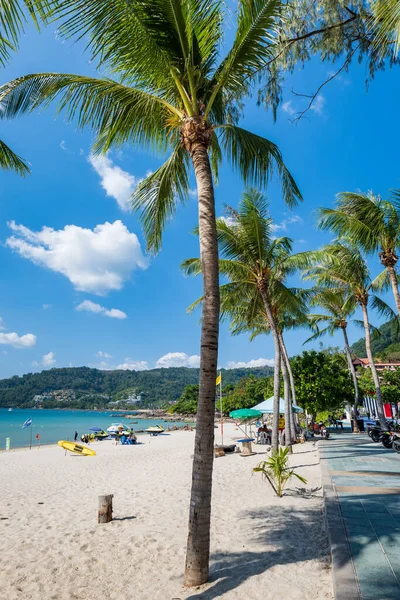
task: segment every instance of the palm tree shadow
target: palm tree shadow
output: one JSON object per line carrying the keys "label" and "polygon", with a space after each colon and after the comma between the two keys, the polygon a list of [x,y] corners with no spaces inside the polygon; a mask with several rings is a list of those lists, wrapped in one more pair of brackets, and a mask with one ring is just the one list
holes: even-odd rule
{"label": "palm tree shadow", "polygon": [[[330,561],[327,537],[321,535],[321,513],[320,506],[309,508],[292,509],[290,513],[283,507],[272,507],[257,511],[243,513],[243,517],[253,519],[253,530],[252,542],[260,546],[260,551],[253,551],[218,553],[212,555],[209,581],[207,589],[199,591],[187,596],[187,600],[215,600],[225,593],[229,599],[229,592],[237,588],[250,578],[261,575],[277,564],[283,565],[315,559],[320,560],[322,565],[328,565]],[[268,545],[274,548],[268,551]],[[314,543],[317,538],[319,543]]]}
{"label": "palm tree shadow", "polygon": [[[331,560],[327,537],[321,530],[321,508],[319,504],[309,508],[293,508],[289,511],[283,507],[271,507],[251,512],[245,511],[240,517],[253,519],[252,535],[250,541],[246,535],[243,542],[250,542],[254,548],[260,545],[260,550],[217,553],[211,555],[211,563],[209,583],[203,590],[199,590],[186,597],[186,600],[211,600],[218,599],[224,594],[229,598],[229,592],[239,587],[246,581],[257,576],[261,576],[276,565],[288,565],[314,559],[321,563],[321,568],[329,568]],[[362,556],[368,545],[377,541],[377,536],[374,529],[366,527],[364,518],[356,518],[355,532],[351,526],[355,518],[345,519],[353,559]],[[397,527],[387,527],[378,534],[382,544],[394,544],[398,539],[400,524],[400,515]],[[346,499],[351,503],[363,501],[376,503],[373,497],[366,496],[350,496]],[[397,495],[386,495],[385,500],[388,506],[397,501]],[[350,558],[344,554],[340,559],[338,567],[344,566]],[[392,597],[385,594],[385,583],[382,582],[383,597]],[[260,589],[267,582],[264,577],[259,583]],[[387,582],[388,590],[391,582]],[[304,590],[305,596],[308,590]]]}

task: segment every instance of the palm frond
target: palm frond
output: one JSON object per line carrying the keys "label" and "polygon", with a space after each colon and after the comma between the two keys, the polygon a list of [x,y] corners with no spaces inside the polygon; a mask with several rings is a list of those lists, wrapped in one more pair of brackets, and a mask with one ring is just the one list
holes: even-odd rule
{"label": "palm frond", "polygon": [[14,171],[18,174],[24,176],[30,172],[27,163],[20,157],[13,152],[4,142],[0,140],[0,169],[5,170],[10,170]]}
{"label": "palm frond", "polygon": [[1,87],[0,94],[3,110],[1,114],[2,118],[13,118],[27,112],[31,112],[41,106],[48,106],[53,100],[58,99],[58,112],[65,110],[67,119],[71,121],[76,119],[79,128],[90,127],[99,137],[95,148],[104,152],[113,144],[120,145],[128,141],[132,141],[146,146],[150,144],[158,150],[166,150],[168,143],[168,138],[164,131],[168,126],[169,121],[178,111],[163,99],[137,89],[128,87],[110,80],[93,78],[69,74],[46,73],[35,75],[29,75],[17,79]]}
{"label": "palm frond", "polygon": [[319,339],[325,335],[325,334],[329,333],[331,334],[332,327],[330,325],[320,330],[317,326],[315,333],[305,340],[302,345],[304,346],[306,344],[312,341]]}
{"label": "palm frond", "polygon": [[211,108],[214,99],[218,92],[222,89],[229,94],[241,96],[247,92],[256,74],[266,67],[268,60],[271,56],[278,31],[278,18],[282,18],[283,6],[279,0],[239,0],[236,36],[231,49],[215,73],[212,83],[213,92],[208,106],[206,116]]}
{"label": "palm frond", "polygon": [[281,153],[275,144],[264,138],[239,127],[228,124],[220,127],[222,145],[233,168],[239,172],[246,184],[265,187],[276,170],[281,181],[284,202],[290,207],[296,206],[303,198],[292,176],[284,164]]}
{"label": "palm frond", "polygon": [[182,146],[177,145],[171,155],[166,162],[137,186],[132,196],[132,206],[134,210],[140,212],[140,216],[147,242],[147,247],[149,251],[157,252],[161,248],[162,232],[166,221],[175,213],[177,200],[184,204],[187,200],[189,188],[188,169],[188,156]]}
{"label": "palm frond", "polygon": [[384,270],[379,273],[372,281],[370,285],[370,289],[374,291],[387,291],[390,287],[391,284],[388,272],[385,268]]}
{"label": "palm frond", "polygon": [[186,276],[196,276],[201,274],[202,273],[202,269],[201,262],[200,258],[189,258],[191,259],[186,259],[181,263],[180,268]]}
{"label": "palm frond", "polygon": [[[187,0],[191,11],[191,16],[190,21],[192,29],[192,47],[194,47],[192,51],[193,59],[194,64],[202,64],[203,68],[203,79],[208,78],[211,74],[217,59],[222,37],[222,28],[225,11],[225,3],[221,0]],[[198,50],[198,54],[195,53],[196,46]],[[203,80],[199,85],[205,82]]]}
{"label": "palm frond", "polygon": [[398,315],[386,302],[377,296],[373,295],[375,296],[371,296],[371,305],[373,309],[377,312],[379,317],[385,317],[387,320],[398,319]]}
{"label": "palm frond", "polygon": [[182,53],[177,24],[174,20],[173,2],[158,0],[150,1],[140,0],[64,0],[60,2],[54,2],[53,20],[61,21],[58,31],[59,35],[68,39],[84,40],[92,54],[92,60],[98,60],[98,68],[119,76],[126,82],[152,92],[161,92],[172,102],[178,100],[179,96],[171,70],[171,65],[176,69],[182,68],[185,60]]}
{"label": "palm frond", "polygon": [[[382,335],[379,329],[371,323],[369,323],[369,327],[371,332],[373,332],[373,336],[377,338]],[[363,320],[355,319],[351,322],[359,328],[365,331],[365,325]]]}
{"label": "palm frond", "polygon": [[374,35],[373,40],[374,47],[378,53],[384,55],[388,48],[392,47],[394,56],[398,56],[400,49],[400,4],[398,0],[376,0],[371,3],[373,18],[370,26]]}
{"label": "palm frond", "polygon": [[6,0],[1,2],[0,9],[0,66],[5,66],[11,56],[11,52],[17,50],[19,37],[22,35],[28,22],[28,15],[38,29],[40,21],[46,22],[52,0]]}
{"label": "palm frond", "polygon": [[343,210],[335,209],[321,208],[317,211],[319,215],[318,228],[325,230],[329,230],[341,238],[346,237],[359,244],[368,252],[372,252],[376,250],[378,246],[378,241],[375,230],[368,225],[364,223],[358,218],[349,214]]}

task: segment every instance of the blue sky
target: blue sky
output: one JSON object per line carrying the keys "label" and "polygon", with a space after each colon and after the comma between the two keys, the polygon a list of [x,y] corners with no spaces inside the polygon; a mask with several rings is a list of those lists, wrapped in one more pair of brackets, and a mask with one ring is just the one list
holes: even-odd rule
{"label": "blue sky", "polygon": [[[162,163],[162,157],[152,156],[138,148],[128,147],[97,160],[90,159],[91,137],[49,110],[2,124],[1,138],[31,163],[32,174],[24,180],[11,173],[0,172],[0,287],[0,378],[53,367],[90,365],[108,368],[146,368],[175,365],[197,366],[199,350],[199,314],[186,315],[185,309],[201,292],[201,279],[184,278],[178,267],[183,259],[198,255],[198,241],[191,232],[197,221],[196,193],[191,194],[186,207],[181,207],[166,229],[162,250],[157,257],[145,257],[145,245],[137,218],[126,209],[126,199],[138,180]],[[310,94],[333,68],[316,60],[287,80],[284,102],[275,125],[270,114],[249,100],[243,125],[277,143],[302,192],[305,202],[290,213],[281,202],[279,183],[272,182],[267,192],[279,231],[293,238],[295,251],[315,248],[330,238],[316,229],[314,212],[317,206],[331,206],[338,191],[362,189],[385,195],[390,188],[400,187],[398,164],[398,103],[400,83],[398,70],[378,73],[366,94],[364,66],[358,64],[323,90],[314,110],[296,126],[289,121],[292,112],[304,106],[304,100],[294,96],[291,90]],[[32,28],[21,41],[21,48],[1,75],[3,81],[32,72],[54,71],[96,75],[95,70],[80,46],[59,40],[50,28],[39,35]],[[265,336],[251,343],[246,336],[230,337],[227,325],[221,326],[219,366],[265,363],[273,359],[273,341]],[[221,214],[224,202],[236,207],[244,184],[225,166],[216,192],[217,214]],[[308,332],[298,331],[286,335],[290,355],[300,352]],[[363,332],[350,328],[350,336],[354,342]],[[339,338],[324,340],[325,344],[342,344]]]}

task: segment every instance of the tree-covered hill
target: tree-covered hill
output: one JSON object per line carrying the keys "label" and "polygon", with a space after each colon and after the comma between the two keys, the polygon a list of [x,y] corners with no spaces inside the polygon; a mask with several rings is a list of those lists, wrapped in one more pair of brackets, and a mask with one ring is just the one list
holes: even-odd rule
{"label": "tree-covered hill", "polygon": [[[380,326],[372,337],[372,352],[375,357],[379,357],[381,359],[400,359],[400,334],[399,325],[396,318]],[[351,346],[352,351],[361,358],[366,358],[365,338],[362,338]]]}
{"label": "tree-covered hill", "polygon": [[[187,384],[198,384],[199,374],[199,369],[181,367],[177,368],[163,368],[144,371],[117,370],[113,371],[103,371],[86,367],[75,368],[56,368],[36,373],[29,373],[21,377],[17,376],[7,379],[0,380],[0,407],[28,407],[34,405],[34,396],[50,394],[56,390],[60,390],[59,399],[52,397],[43,401],[42,406],[47,407],[54,406],[65,407],[88,408],[94,406],[103,407],[120,392],[126,389],[133,389],[141,396],[144,403],[162,405],[170,401],[178,400]],[[247,377],[252,374],[257,377],[266,377],[272,373],[273,369],[269,367],[250,369],[222,369],[222,376],[223,384],[234,384],[243,377]],[[68,390],[68,394],[63,394],[62,390]]]}

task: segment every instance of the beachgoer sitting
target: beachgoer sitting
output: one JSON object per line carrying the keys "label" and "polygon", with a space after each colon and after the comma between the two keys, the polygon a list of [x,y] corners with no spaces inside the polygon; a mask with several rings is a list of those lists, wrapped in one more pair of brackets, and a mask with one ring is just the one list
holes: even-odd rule
{"label": "beachgoer sitting", "polygon": [[257,443],[260,444],[266,445],[267,444],[271,444],[271,435],[270,431],[266,425],[267,424],[263,424],[258,430],[257,435]]}

